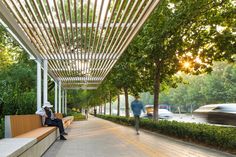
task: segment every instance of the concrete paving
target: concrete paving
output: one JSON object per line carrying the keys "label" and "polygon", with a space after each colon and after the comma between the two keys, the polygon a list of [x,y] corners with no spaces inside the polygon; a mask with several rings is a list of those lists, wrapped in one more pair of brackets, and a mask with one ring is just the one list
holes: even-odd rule
{"label": "concrete paving", "polygon": [[49,149],[44,155],[44,157],[111,157],[176,157],[236,157],[236,156],[226,153],[205,147],[185,142],[178,140],[165,136],[145,131],[141,131],[139,136],[135,134],[135,130],[131,127],[122,126],[111,122],[96,118],[90,117],[88,121],[81,121],[72,123],[67,130],[69,134],[67,137],[68,140],[64,141],[57,140]]}

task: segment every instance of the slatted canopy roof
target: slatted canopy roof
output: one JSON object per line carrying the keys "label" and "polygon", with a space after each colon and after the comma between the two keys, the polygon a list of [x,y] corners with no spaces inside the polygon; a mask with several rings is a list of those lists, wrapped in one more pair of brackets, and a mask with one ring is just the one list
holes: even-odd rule
{"label": "slatted canopy roof", "polygon": [[1,20],[15,37],[30,54],[36,59],[42,63],[43,60],[47,60],[49,73],[55,80],[61,81],[62,87],[66,89],[81,88],[86,87],[86,89],[96,89],[103,80],[132,40],[147,18],[160,0],[0,0],[0,14]]}

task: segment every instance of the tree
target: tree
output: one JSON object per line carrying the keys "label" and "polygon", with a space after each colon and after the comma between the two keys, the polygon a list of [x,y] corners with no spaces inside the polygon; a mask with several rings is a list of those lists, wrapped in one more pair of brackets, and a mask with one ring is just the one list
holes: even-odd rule
{"label": "tree", "polygon": [[[116,88],[116,92],[119,95],[120,92],[123,91],[125,96],[125,113],[126,117],[129,117],[130,110],[129,107],[128,95],[130,94],[132,95],[145,90],[145,86],[143,80],[142,82],[141,76],[142,76],[137,66],[136,67],[137,62],[135,61],[133,56],[135,56],[136,51],[132,48],[134,48],[131,44],[124,54],[120,59],[116,65],[114,66],[107,79],[112,81],[110,82]],[[118,103],[118,109],[119,107],[119,101]]]}
{"label": "tree", "polygon": [[0,25],[0,63],[1,61],[0,70],[0,91],[1,89],[0,98],[1,111],[0,115],[1,117],[7,114],[27,114],[34,113],[36,109],[36,102],[36,89],[35,91],[36,83],[36,66],[33,60],[28,60],[27,52],[26,54],[21,47],[16,43],[8,32],[4,28],[4,27]]}
{"label": "tree", "polygon": [[214,62],[213,67],[213,71],[209,74],[202,74],[197,76],[193,75],[181,74],[183,78],[183,83],[178,84],[178,88],[171,88],[167,91],[160,94],[161,99],[160,101],[161,103],[165,102],[169,104],[173,104],[173,107],[177,108],[179,105],[184,111],[188,112],[191,105],[193,106],[193,109],[197,109],[199,107],[203,105],[209,104],[226,103],[235,103],[236,99],[235,94],[236,88],[235,72],[236,66],[235,62],[230,64],[226,62]]}
{"label": "tree", "polygon": [[[165,1],[161,1],[159,5],[153,13],[143,28],[138,37],[141,44],[139,52],[141,52],[144,60],[139,66],[148,70],[148,75],[147,79],[153,81],[154,105],[154,119],[158,119],[158,112],[159,96],[161,84],[172,77],[176,73],[184,67],[181,63],[191,62],[191,69],[187,68],[187,72],[198,74],[210,70],[209,64],[210,66],[214,60],[227,59],[231,59],[232,54],[234,54],[235,40],[235,35],[229,31],[233,29],[233,21],[235,21],[235,13],[233,16],[232,11],[235,7],[232,2],[227,0],[215,1],[210,0],[188,1],[182,1],[169,0]],[[224,33],[219,33],[216,26],[226,26]],[[222,47],[218,40],[223,40],[227,47]],[[223,19],[226,15],[230,20],[224,21]],[[217,20],[215,20],[215,15],[217,15]]]}

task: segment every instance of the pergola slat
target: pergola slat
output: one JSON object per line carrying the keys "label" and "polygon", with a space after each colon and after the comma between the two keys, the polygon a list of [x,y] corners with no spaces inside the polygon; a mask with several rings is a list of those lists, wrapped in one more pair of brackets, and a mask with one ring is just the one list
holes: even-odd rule
{"label": "pergola slat", "polygon": [[[46,38],[41,28],[37,29],[39,26],[39,21],[38,21],[36,16],[34,12],[33,11],[32,7],[28,1],[28,0],[26,2],[27,7],[28,6],[30,13],[33,17],[33,18],[31,21],[29,17],[31,16],[27,13],[26,7],[25,9],[24,5],[21,4],[20,1],[18,1],[21,6],[22,7],[24,12],[27,16],[27,19],[28,17],[30,23],[36,32],[38,37],[39,37],[40,40],[43,45],[47,45],[49,48],[50,53],[47,56],[48,59],[50,57],[48,56],[53,57],[51,54],[53,52],[47,41],[42,38],[45,38]],[[54,67],[54,68],[58,66],[54,64],[56,63],[53,60],[53,62],[49,64],[49,66]],[[35,21],[38,27],[36,27],[33,25],[34,21]],[[55,74],[60,76],[60,74],[57,73]],[[42,36],[41,38],[40,32],[42,35]],[[48,51],[47,49],[46,51]]]}
{"label": "pergola slat", "polygon": [[[160,0],[158,0],[107,0],[34,0],[4,0],[4,2],[0,2],[0,7],[5,8],[10,15],[4,14],[0,9],[0,15],[4,22],[15,32],[25,46],[37,59],[44,60],[48,60],[48,68],[51,75],[53,75],[55,80],[61,81],[62,86],[69,89],[76,88],[83,89],[88,88],[95,89],[102,82],[134,37],[147,18]],[[16,23],[8,21],[8,16],[11,16],[10,20],[15,19]],[[30,40],[30,44],[25,42]],[[20,33],[17,33],[17,28]]]}
{"label": "pergola slat", "polygon": [[[111,53],[112,51],[117,52],[116,49],[120,47],[121,45],[119,44],[123,43],[120,41],[123,41],[126,36],[127,38],[127,33],[128,33],[130,29],[134,29],[136,27],[131,27],[127,29],[126,28],[125,33],[122,34],[121,31],[120,33],[115,42],[115,43],[111,49]],[[142,1],[139,6],[137,10],[136,11],[134,10],[136,5],[138,5],[138,3],[136,3],[134,4],[132,9],[130,13],[127,18],[128,19],[125,24],[126,26],[129,21],[129,19],[134,11],[135,11],[135,13],[130,23],[131,25],[134,24],[135,20],[136,17],[137,19],[137,16],[140,12],[145,2],[146,1]],[[106,64],[101,66],[105,66],[109,65],[109,62],[114,62],[112,61],[104,61],[105,63],[103,64]],[[100,76],[103,75],[103,72],[100,72],[101,73],[96,75]],[[117,56],[114,54],[110,55],[113,57],[115,56],[113,55]],[[121,39],[119,40],[117,39],[119,39],[121,35],[122,35]],[[149,4],[151,4],[151,1],[149,1]],[[122,31],[124,30],[122,27]],[[144,9],[143,12],[145,11]],[[118,52],[120,52],[119,50]]]}
{"label": "pergola slat", "polygon": [[[134,29],[128,33],[127,37],[120,47],[120,52],[123,52],[128,46],[132,40],[135,35],[136,35],[138,31],[144,23],[145,21],[154,9],[155,7],[159,2],[159,0],[155,0],[157,1],[149,1],[148,6],[147,4],[143,10],[146,10],[142,12],[137,21],[139,21],[139,23],[135,23],[136,25],[136,29]],[[108,66],[110,67],[110,69],[103,74],[104,75],[106,76],[113,65],[114,67],[115,62],[111,62]],[[116,57],[120,57],[122,55],[120,54]]]}
{"label": "pergola slat", "polygon": [[[66,46],[65,48],[66,44],[64,34],[63,27],[62,29],[61,21],[58,9],[57,0],[52,1],[54,2],[54,4],[56,15],[59,25],[59,26],[59,30],[57,28],[58,28],[57,26],[56,28],[55,28],[57,32],[59,40],[60,40],[60,36],[59,38],[60,35],[62,38],[62,41],[59,41],[60,43],[61,44],[63,43],[65,45],[62,45],[61,46],[62,49],[65,49],[60,52],[63,53],[64,53],[64,57],[66,57]],[[53,22],[54,26],[54,28],[56,24],[54,23],[56,22]],[[65,66],[66,66],[65,64],[61,63],[62,64]],[[59,33],[59,31],[60,30],[61,35]],[[51,16],[51,18],[53,18],[52,15]],[[52,14],[54,13],[50,13]]]}
{"label": "pergola slat", "polygon": [[[119,25],[116,29],[114,34],[113,35],[110,43],[107,49],[105,50],[107,50],[106,53],[108,53],[111,47],[111,46],[115,44],[116,43],[113,44],[114,40],[116,41],[115,38],[117,39],[117,34],[119,30],[121,27],[120,27],[123,22],[124,18],[126,17],[126,13],[127,14],[132,3],[132,1],[129,1],[125,8],[124,13],[122,15],[121,19],[119,23]],[[103,66],[103,62],[101,62],[100,65],[99,64],[95,64],[95,66],[99,66],[99,68],[102,64]],[[136,3],[138,2],[137,0]],[[96,72],[95,75],[97,74]]]}

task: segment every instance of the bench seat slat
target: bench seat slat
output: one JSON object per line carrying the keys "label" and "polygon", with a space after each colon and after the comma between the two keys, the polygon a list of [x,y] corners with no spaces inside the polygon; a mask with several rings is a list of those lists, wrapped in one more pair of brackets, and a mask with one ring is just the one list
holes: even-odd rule
{"label": "bench seat slat", "polygon": [[38,128],[23,134],[17,136],[14,138],[37,138],[37,141],[39,141],[46,137],[47,136],[51,133],[56,130],[56,127],[40,127],[42,128]]}

